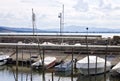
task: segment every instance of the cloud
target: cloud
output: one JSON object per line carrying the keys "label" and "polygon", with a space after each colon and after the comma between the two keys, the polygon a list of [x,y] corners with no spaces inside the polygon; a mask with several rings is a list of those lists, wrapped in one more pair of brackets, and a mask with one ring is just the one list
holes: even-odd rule
{"label": "cloud", "polygon": [[[49,3],[45,4],[48,6],[42,5],[43,3],[44,5],[47,0],[45,1],[41,0],[43,1],[35,0],[36,1],[32,0],[23,0],[26,2],[24,2],[20,0],[11,0],[11,2],[8,0],[3,0],[5,1],[0,1],[0,5],[3,4],[1,8],[0,6],[1,11],[0,12],[1,16],[0,14],[0,25],[10,26],[19,27],[30,27],[32,26],[31,23],[32,8],[34,8],[34,12],[35,12],[37,18],[36,19],[36,24],[38,27],[43,26],[44,28],[44,25],[47,29],[47,27],[50,28],[48,27],[52,25],[49,23],[53,23],[56,22],[58,13],[58,9],[54,6],[53,8],[53,5]],[[16,4],[18,6],[13,6]],[[55,18],[56,15],[56,20]],[[9,6],[8,4],[9,2]],[[30,2],[27,2],[28,1]],[[36,4],[33,4],[34,3]],[[51,5],[48,5],[49,4]],[[53,21],[55,22],[52,22]]]}
{"label": "cloud", "polygon": [[32,11],[31,9],[33,8],[36,15],[36,26],[39,28],[55,28],[59,27],[59,22],[58,13],[62,11],[62,6],[64,3],[65,9],[65,14],[64,12],[65,22],[65,26],[68,25],[79,25],[90,26],[94,26],[99,27],[97,26],[113,27],[119,27],[120,17],[120,1],[118,0],[49,0],[51,1],[47,0],[1,0],[0,3],[1,7],[0,8],[0,25],[10,26],[19,27],[32,27],[32,21],[31,17],[32,15]]}
{"label": "cloud", "polygon": [[73,7],[77,10],[83,12],[88,11],[89,7],[88,8],[88,3],[84,2],[84,0],[78,0],[76,5]]}

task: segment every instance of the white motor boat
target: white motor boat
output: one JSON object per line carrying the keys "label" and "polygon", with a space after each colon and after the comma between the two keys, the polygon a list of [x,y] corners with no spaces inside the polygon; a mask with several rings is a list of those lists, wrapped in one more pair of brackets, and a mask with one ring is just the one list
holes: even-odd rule
{"label": "white motor boat", "polygon": [[[96,56],[89,56],[89,62],[88,62],[88,56],[86,56],[85,58],[82,59],[81,60],[77,61],[77,63],[76,63],[76,68],[78,68],[80,71],[81,74],[88,75],[88,73],[91,75],[94,75],[94,74],[100,74],[100,73],[103,73],[110,70],[111,67],[111,62],[108,61],[106,61],[106,68],[105,68],[105,60],[104,59]],[[89,63],[89,68],[88,68],[88,63]],[[96,58],[98,59],[96,60]],[[88,70],[88,69],[90,69]],[[88,72],[89,71],[89,72]]]}
{"label": "white motor boat", "polygon": [[2,65],[6,64],[9,58],[10,58],[9,55],[4,55],[3,52],[0,52],[0,65]]}
{"label": "white motor boat", "polygon": [[76,43],[73,45],[77,46],[81,46],[81,44],[80,43]]}
{"label": "white motor boat", "polygon": [[[56,58],[54,57],[45,57],[44,60],[44,65],[46,69],[50,68],[54,66],[56,62]],[[42,66],[42,60],[40,58],[40,60],[32,64],[32,67],[41,68],[42,68],[43,64]]]}
{"label": "white motor boat", "polygon": [[111,70],[111,74],[117,76],[115,75],[120,75],[120,62],[116,64]]}
{"label": "white motor boat", "polygon": [[55,45],[55,44],[48,42],[43,42],[42,45]]}

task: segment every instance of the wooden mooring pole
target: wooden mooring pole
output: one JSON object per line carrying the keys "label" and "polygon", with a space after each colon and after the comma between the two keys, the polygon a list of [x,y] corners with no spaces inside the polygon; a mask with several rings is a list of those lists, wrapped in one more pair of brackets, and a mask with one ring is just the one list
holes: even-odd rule
{"label": "wooden mooring pole", "polygon": [[[96,55],[96,59],[95,70],[95,74],[97,74],[97,57]],[[95,81],[97,81],[96,75],[95,77]]]}
{"label": "wooden mooring pole", "polygon": [[18,46],[16,46],[16,81],[18,81]]}
{"label": "wooden mooring pole", "polygon": [[104,75],[104,81],[106,81],[106,67],[107,61],[107,57],[108,45],[107,46],[108,41],[106,39],[106,48],[105,59],[104,72],[105,72]]}
{"label": "wooden mooring pole", "polygon": [[88,35],[88,28],[86,28],[87,32],[86,39],[86,46],[88,59],[88,76],[90,75],[89,66],[89,62],[90,64],[89,59],[89,58],[88,45],[88,37],[87,39]]}
{"label": "wooden mooring pole", "polygon": [[45,69],[44,62],[45,52],[45,48],[43,48],[43,53],[42,64],[43,68],[42,66],[42,78],[43,80],[41,81],[45,81]]}
{"label": "wooden mooring pole", "polygon": [[71,73],[71,81],[73,81],[73,59],[74,55],[73,57],[74,51],[73,47],[72,49],[72,62]]}
{"label": "wooden mooring pole", "polygon": [[54,81],[54,76],[52,71],[52,81]]}
{"label": "wooden mooring pole", "polygon": [[[21,81],[23,81],[23,71],[21,74]],[[22,61],[23,59],[23,49],[22,51]],[[23,68],[23,60],[22,62],[22,68]],[[22,70],[23,70],[23,69],[22,69]]]}
{"label": "wooden mooring pole", "polygon": [[33,81],[32,76],[32,63],[31,60],[32,62],[31,57],[31,50],[29,50],[30,56],[30,81]]}

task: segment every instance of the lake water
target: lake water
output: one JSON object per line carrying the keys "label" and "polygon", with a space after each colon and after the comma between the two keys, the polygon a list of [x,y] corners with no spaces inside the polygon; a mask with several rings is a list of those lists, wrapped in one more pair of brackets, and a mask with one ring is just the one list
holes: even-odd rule
{"label": "lake water", "polygon": [[[120,81],[120,78],[111,77],[108,72],[106,75],[102,74],[101,75],[93,76],[88,77],[88,76],[79,75],[75,77],[73,77],[73,81]],[[16,67],[14,66],[0,66],[0,81],[15,81],[16,72],[15,71]],[[18,67],[18,81],[31,81],[31,73],[30,68],[26,67]],[[54,81],[72,81],[71,77],[69,75],[70,73],[69,72],[63,73],[59,72],[61,73],[53,73],[53,75]],[[32,81],[43,81],[43,76],[42,72],[36,71],[32,71]],[[46,72],[45,75],[45,81],[52,81],[52,74],[49,70],[49,72]]]}
{"label": "lake water", "polygon": [[[8,66],[0,66],[0,81],[15,81],[16,71],[15,73],[16,67],[14,66],[10,66],[12,67]],[[18,81],[31,81],[31,73],[30,68],[26,67],[18,67]],[[68,73],[69,74],[65,73],[67,74],[63,73],[64,74],[58,73],[53,73],[53,75],[54,81],[71,81],[71,77],[67,76],[70,74]],[[32,71],[32,81],[43,81],[43,76],[42,72],[36,71]],[[45,75],[45,81],[52,81],[52,72],[48,71],[50,72],[46,72]],[[74,76],[73,81],[76,81],[77,78],[75,77]]]}

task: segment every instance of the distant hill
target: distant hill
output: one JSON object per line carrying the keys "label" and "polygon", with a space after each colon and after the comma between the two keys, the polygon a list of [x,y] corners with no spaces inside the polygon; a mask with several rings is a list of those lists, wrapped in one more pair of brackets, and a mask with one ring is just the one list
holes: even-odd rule
{"label": "distant hill", "polygon": [[[11,27],[0,26],[0,32],[3,33],[13,32],[18,33],[32,33],[33,31],[33,29],[31,28],[23,28],[21,27],[22,28],[17,27],[19,28],[15,27],[17,28]],[[55,32],[57,31],[49,31],[37,29],[36,31],[35,29],[35,32],[44,33],[48,33]]]}
{"label": "distant hill", "polygon": [[[107,28],[103,28],[91,27],[81,26],[77,26],[71,25],[73,26],[67,26],[61,29],[63,29],[62,33],[63,32],[80,32],[84,33],[87,32],[86,28],[88,28],[88,32],[104,32],[102,33],[107,32],[105,33],[110,32],[119,32],[120,34],[120,29],[115,29]],[[15,27],[17,28],[11,27],[0,26],[0,32],[3,33],[13,32],[20,33],[32,33],[33,31],[33,29],[31,28],[23,28],[21,27],[22,28],[17,27],[19,28]],[[54,29],[56,28],[52,29],[42,30],[38,29],[34,31],[36,32],[43,33],[59,33],[59,28]]]}
{"label": "distant hill", "polygon": [[1,27],[0,25],[0,32],[13,32],[10,30],[6,27]]}

